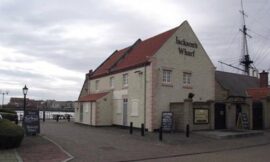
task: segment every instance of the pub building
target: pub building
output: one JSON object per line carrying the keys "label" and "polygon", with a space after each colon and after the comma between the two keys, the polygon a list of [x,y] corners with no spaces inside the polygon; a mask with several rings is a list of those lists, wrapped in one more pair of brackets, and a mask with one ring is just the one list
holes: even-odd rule
{"label": "pub building", "polygon": [[[247,119],[244,124],[246,129],[261,129],[270,127],[270,115],[267,111],[270,105],[269,96],[269,92],[257,99],[256,93],[269,90],[267,81],[267,86],[260,87],[258,78],[238,74],[216,71],[215,67],[188,22],[184,21],[181,25],[160,34],[144,40],[139,39],[129,46],[125,48],[115,51],[100,65],[94,71],[90,70],[86,75],[75,109],[75,122],[95,126],[109,126],[113,125],[124,126],[129,126],[131,121],[134,127],[140,128],[143,123],[148,131],[153,131],[159,129],[162,123],[162,114],[168,112],[172,112],[173,116],[173,129],[177,131],[184,131],[187,124],[190,126],[190,130],[233,129],[244,126],[242,122],[238,119]],[[260,115],[263,116],[262,121],[258,119]],[[262,72],[268,77],[268,73]],[[261,126],[255,127],[256,123]]]}

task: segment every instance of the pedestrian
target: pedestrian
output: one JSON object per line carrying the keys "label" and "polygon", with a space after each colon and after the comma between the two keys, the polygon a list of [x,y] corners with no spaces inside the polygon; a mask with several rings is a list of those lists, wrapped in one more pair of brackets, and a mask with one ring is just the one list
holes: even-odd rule
{"label": "pedestrian", "polygon": [[57,123],[59,120],[59,115],[57,113],[56,118]]}
{"label": "pedestrian", "polygon": [[70,115],[68,113],[67,118],[68,122],[70,122]]}

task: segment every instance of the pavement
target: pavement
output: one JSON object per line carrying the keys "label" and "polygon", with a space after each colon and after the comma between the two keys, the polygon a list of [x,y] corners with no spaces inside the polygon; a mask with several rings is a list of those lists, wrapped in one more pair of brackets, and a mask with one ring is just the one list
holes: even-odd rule
{"label": "pavement", "polygon": [[36,135],[38,136],[25,136],[19,148],[16,149],[0,150],[0,162],[52,162],[56,162],[67,161],[72,158],[72,156],[66,152],[63,148],[53,141],[45,136],[41,135]]}
{"label": "pavement", "polygon": [[[256,136],[250,136],[242,138],[225,138],[217,139],[203,135],[197,132],[191,133],[190,138],[186,138],[184,133],[163,133],[163,141],[159,141],[159,133],[154,133],[146,132],[143,138],[140,134],[140,130],[135,130],[131,136],[129,130],[116,127],[93,127],[84,125],[76,124],[72,122],[62,121],[58,122],[52,121],[46,121],[45,123],[41,122],[41,136],[26,137],[21,146],[15,150],[0,151],[0,160],[7,162],[20,161],[19,156],[23,161],[30,162],[62,161],[81,162],[106,162],[110,161],[114,162],[135,161],[205,161],[210,161],[216,158],[220,160],[213,161],[221,161],[228,158],[229,153],[236,156],[242,155],[244,157],[234,158],[230,158],[230,161],[241,161],[245,159],[250,162],[255,152],[256,156],[265,153],[265,155],[270,155],[266,150],[270,150],[270,130],[263,131],[264,134],[260,134]],[[234,134],[238,132],[229,133],[226,131],[206,131],[210,134]],[[258,157],[262,159],[270,158],[270,156]],[[16,152],[18,153],[16,157]]]}

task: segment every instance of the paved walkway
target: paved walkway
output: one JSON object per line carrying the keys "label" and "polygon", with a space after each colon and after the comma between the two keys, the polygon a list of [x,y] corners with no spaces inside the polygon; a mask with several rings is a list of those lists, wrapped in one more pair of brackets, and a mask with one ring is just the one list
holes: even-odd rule
{"label": "paved walkway", "polygon": [[17,162],[19,161],[19,157],[16,156],[16,151],[15,149],[11,149],[9,150],[0,150],[0,162]]}
{"label": "paved walkway", "polygon": [[75,124],[71,122],[62,121],[58,123],[54,121],[47,121],[41,124],[42,129],[42,133],[57,142],[66,150],[74,156],[73,161],[80,162],[89,161],[94,162],[105,161],[103,162],[112,161],[144,161],[149,160],[183,156],[187,156],[206,153],[226,151],[234,149],[240,149],[270,144],[270,133],[266,131],[264,135],[260,136],[250,137],[238,139],[220,139],[220,140],[204,137],[193,133],[188,139],[183,133],[165,134],[162,142],[158,141],[158,133],[146,133],[145,137],[140,137],[140,130],[134,131],[134,135],[130,135],[128,129],[124,129],[113,127],[93,127]]}
{"label": "paved walkway", "polygon": [[24,162],[59,162],[69,158],[69,156],[64,153],[60,148],[53,143],[46,139],[40,136],[27,136],[29,137],[25,137],[20,147],[17,149],[19,154]]}
{"label": "paved walkway", "polygon": [[0,150],[0,162],[22,162],[20,161],[29,162],[60,162],[70,158],[71,157],[60,149],[62,148],[58,146],[45,137],[39,136],[25,136],[23,141],[20,147],[16,149]]}
{"label": "paved walkway", "polygon": [[[163,135],[163,140],[161,143],[158,139],[158,133],[152,133],[146,132],[144,137],[141,136],[139,130],[134,130],[134,134],[130,135],[128,129],[124,129],[113,127],[93,127],[76,124],[72,122],[62,121],[58,122],[52,121],[46,121],[45,123],[41,123],[41,136],[24,137],[25,138],[21,146],[17,151],[25,162],[58,162],[70,159],[70,156],[61,149],[61,147],[75,157],[69,161],[80,162],[100,162],[149,161],[201,161],[208,161],[220,157],[224,160],[229,153],[235,156],[239,155],[238,158],[230,158],[231,161],[239,161],[239,158],[244,160],[243,156],[247,157],[244,159],[252,159],[252,157],[257,157],[253,154],[260,155],[264,154],[268,156],[260,157],[261,160],[270,158],[270,144],[270,131],[264,131],[264,135],[259,136],[231,139],[215,139],[202,136],[195,133],[191,133],[190,138],[186,138],[184,133],[167,133]],[[0,162],[13,162],[18,161],[15,150],[2,150],[0,153]],[[58,143],[56,144],[47,139],[42,137],[43,136],[47,137]],[[238,150],[246,150],[244,152]],[[61,145],[60,148],[57,144]],[[221,159],[217,161],[222,161]]]}

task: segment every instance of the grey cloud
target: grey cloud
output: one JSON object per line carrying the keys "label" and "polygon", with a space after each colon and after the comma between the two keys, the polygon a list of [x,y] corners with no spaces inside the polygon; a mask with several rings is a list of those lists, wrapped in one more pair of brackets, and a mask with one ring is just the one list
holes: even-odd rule
{"label": "grey cloud", "polygon": [[[241,17],[239,13],[240,7],[240,1],[231,0],[223,1],[211,0],[203,1],[189,0],[191,1],[177,0],[171,0],[167,3],[171,3],[177,8],[185,10],[186,15],[179,15],[179,22],[168,22],[147,16],[142,15],[145,13],[130,12],[124,6],[116,5],[104,0],[99,1],[89,0],[76,1],[70,0],[61,0],[57,1],[53,0],[40,1],[30,0],[26,1],[10,0],[0,3],[0,46],[8,47],[33,58],[46,61],[69,70],[76,70],[82,74],[86,73],[89,69],[94,69],[107,57],[115,50],[123,48],[130,45],[139,38],[145,39],[156,34],[167,30],[180,24],[183,20],[188,19],[192,26],[214,63],[218,66],[217,61],[223,59],[240,57],[241,39],[240,35],[233,41],[231,41],[238,31],[241,26]],[[268,19],[269,11],[268,9],[270,5],[267,0],[259,1],[244,1],[245,9],[248,14],[247,23],[250,29],[269,39],[256,38],[258,35],[250,33],[254,38],[250,42],[250,50],[252,58],[260,57],[261,65],[255,65],[262,69],[268,68],[270,57],[264,54],[270,51],[266,48],[269,43],[270,31]],[[109,27],[106,31],[102,31],[98,40],[89,38],[85,39],[76,39],[64,38],[65,30],[65,26],[78,23],[89,25],[101,25]],[[35,96],[53,96],[49,86],[41,81],[52,81],[52,79],[45,76],[40,76],[36,74],[21,72],[16,76],[19,71],[3,71],[0,75],[5,76],[21,78],[32,78],[32,86],[41,87],[49,90],[46,92],[36,92]],[[83,80],[77,79],[75,75],[74,78],[58,78],[74,81],[79,86],[73,89],[68,89],[68,91],[79,92]],[[31,60],[14,58],[14,59],[1,60],[8,62],[26,62]],[[60,92],[61,87],[55,94],[56,97],[65,98]],[[163,9],[160,14],[167,13]]]}

